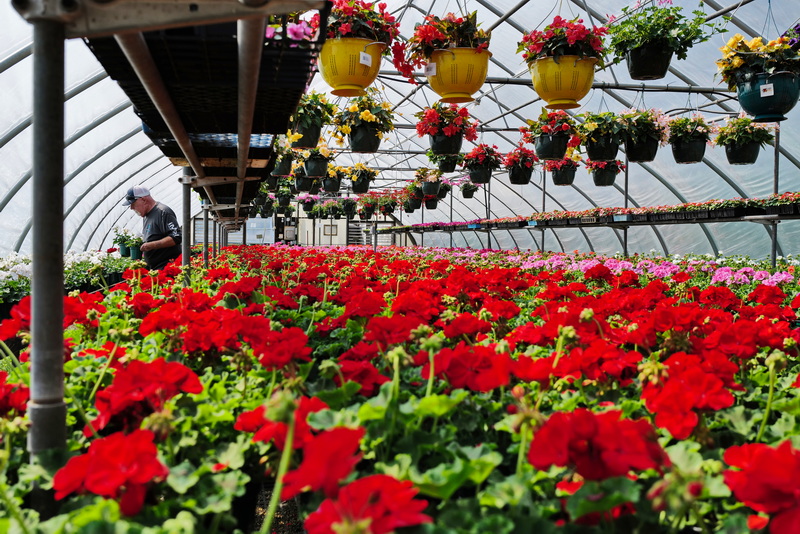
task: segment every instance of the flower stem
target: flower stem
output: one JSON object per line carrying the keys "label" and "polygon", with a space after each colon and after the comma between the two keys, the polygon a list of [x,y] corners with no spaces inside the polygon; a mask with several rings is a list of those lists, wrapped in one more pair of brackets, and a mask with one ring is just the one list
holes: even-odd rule
{"label": "flower stem", "polygon": [[691,506],[691,510],[695,518],[697,523],[701,529],[704,534],[711,534],[711,533],[704,519],[700,513],[697,506],[695,502],[692,502]]}
{"label": "flower stem", "polygon": [[92,402],[92,400],[96,394],[103,379],[110,365],[114,358],[115,353],[118,347],[118,341],[114,345],[114,346],[110,352],[109,356],[102,369],[100,375],[97,380],[87,400],[88,402]]}
{"label": "flower stem", "polygon": [[434,381],[434,351],[429,350],[429,376],[426,391],[426,397],[428,397],[432,394]]}
{"label": "flower stem", "polygon": [[288,469],[293,449],[294,434],[295,428],[295,415],[292,413],[289,421],[284,449],[280,459],[278,472],[268,507],[266,516],[260,530],[260,534],[267,534],[271,532],[271,526],[280,501],[283,484],[283,478]]}
{"label": "flower stem", "polygon": [[65,394],[72,398],[74,406],[77,410],[80,417],[88,427],[96,440],[100,437],[95,429],[89,420],[79,401],[72,394],[66,383],[65,382],[64,387]]}
{"label": "flower stem", "polygon": [[769,368],[770,373],[769,380],[769,390],[767,404],[763,418],[757,435],[755,439],[756,442],[760,442],[766,427],[767,421],[770,415],[771,407],[773,402],[776,377],[775,363],[770,363]]}
{"label": "flower stem", "polygon": [[19,509],[13,499],[7,495],[7,491],[8,487],[3,483],[0,483],[0,497],[13,521],[15,521],[23,534],[30,534],[31,532],[26,525]]}
{"label": "flower stem", "polygon": [[516,471],[516,475],[520,477],[522,470],[527,450],[528,432],[529,425],[527,421],[522,423],[520,430],[520,442],[517,460]]}

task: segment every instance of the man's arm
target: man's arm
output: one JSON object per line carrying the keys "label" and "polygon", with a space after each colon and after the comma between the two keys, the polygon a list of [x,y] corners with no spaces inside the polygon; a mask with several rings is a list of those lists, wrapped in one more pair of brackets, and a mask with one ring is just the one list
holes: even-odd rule
{"label": "man's arm", "polygon": [[162,239],[150,242],[143,243],[140,248],[143,251],[153,250],[158,249],[171,247],[177,245],[176,241],[170,236],[167,236]]}

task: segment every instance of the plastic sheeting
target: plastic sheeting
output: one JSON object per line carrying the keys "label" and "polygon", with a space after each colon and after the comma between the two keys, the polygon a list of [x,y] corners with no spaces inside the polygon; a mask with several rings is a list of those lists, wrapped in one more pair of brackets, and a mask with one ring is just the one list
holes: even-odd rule
{"label": "plastic sheeting", "polygon": [[[141,124],[122,91],[106,75],[82,40],[69,40],[66,49],[65,206],[65,248],[79,250],[111,247],[114,226],[140,230],[140,218],[120,204],[126,188],[141,182],[151,188],[155,198],[171,206],[181,218],[180,169],[171,165],[141,131]],[[0,256],[15,250],[25,253],[31,250],[30,225],[37,210],[55,208],[31,205],[31,105],[32,87],[31,28],[6,1],[0,4],[0,19],[5,22],[0,39],[0,216]],[[407,38],[425,15],[476,11],[483,28],[493,28],[489,78],[531,80],[516,46],[524,31],[545,26],[556,15],[599,24],[627,4],[619,0],[581,0],[520,3],[516,0],[448,2],[389,0],[388,5],[401,22],[401,30]],[[662,147],[654,163],[630,165],[630,206],[649,206],[744,196],[763,197],[771,193],[775,151],[763,150],[755,166],[729,166],[721,148],[708,148],[703,164],[675,165],[669,147]],[[416,137],[413,114],[439,98],[424,85],[410,85],[393,72],[391,63],[385,60],[378,83],[388,101],[396,105],[398,129],[385,140],[378,155],[341,153],[336,163],[344,165],[359,161],[384,169],[373,188],[402,186],[418,167],[430,166],[424,154],[429,141]],[[652,85],[724,87],[715,77],[718,49],[734,33],[773,38],[800,19],[800,4],[794,0],[779,0],[768,3],[757,1],[731,11],[728,33],[692,48],[686,61],[673,60],[670,73]],[[757,257],[768,257],[770,248],[767,229],[760,224],[740,222],[630,228],[629,252],[704,253],[747,254]],[[542,209],[542,176],[537,173],[529,186],[510,185],[504,171],[497,171],[487,195],[481,191],[472,199],[462,199],[457,190],[435,210],[402,215],[403,224],[452,220],[461,220],[529,214]],[[517,129],[540,113],[543,104],[528,84],[487,83],[468,108],[483,126],[479,140],[508,152],[521,137]],[[614,89],[591,91],[576,111],[618,111],[630,107],[652,107],[673,113],[699,108],[710,120],[740,110],[737,101],[697,93],[647,92]],[[547,183],[544,209],[581,210],[596,206],[623,206],[622,175],[614,187],[595,188],[588,173],[580,168],[574,186],[560,187]],[[554,250],[593,250],[607,254],[622,251],[622,232],[609,228],[564,228],[544,232],[544,248]],[[780,192],[800,190],[800,105],[781,123]],[[542,247],[542,231],[521,229],[454,234],[454,246],[516,248]],[[797,253],[800,248],[800,220],[779,224],[779,254]],[[633,83],[623,64],[596,73],[596,82]],[[451,239],[448,233],[425,234],[424,245],[449,246]],[[729,6],[710,0],[705,7],[707,13]],[[311,88],[327,92],[328,86],[317,76]],[[698,7],[694,1],[674,0],[688,11]],[[200,212],[197,196],[193,195],[192,214]],[[330,97],[342,107],[347,100]]]}

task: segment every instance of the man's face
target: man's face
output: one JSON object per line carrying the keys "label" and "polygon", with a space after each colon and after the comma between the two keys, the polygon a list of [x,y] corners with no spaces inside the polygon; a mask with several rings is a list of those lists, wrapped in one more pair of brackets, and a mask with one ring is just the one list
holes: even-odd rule
{"label": "man's face", "polygon": [[144,217],[146,214],[144,210],[145,205],[145,201],[141,198],[136,198],[130,205],[130,209],[134,210],[139,216]]}

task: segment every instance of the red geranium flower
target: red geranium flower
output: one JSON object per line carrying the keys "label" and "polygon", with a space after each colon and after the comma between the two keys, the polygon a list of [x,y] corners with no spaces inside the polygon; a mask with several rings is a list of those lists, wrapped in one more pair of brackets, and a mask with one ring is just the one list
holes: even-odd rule
{"label": "red geranium flower", "polygon": [[0,416],[12,416],[24,414],[26,412],[26,408],[30,393],[29,388],[23,384],[7,383],[8,374],[4,371],[0,371]]}
{"label": "red geranium flower", "polygon": [[60,500],[72,493],[87,491],[107,498],[120,499],[120,510],[127,516],[135,515],[141,510],[149,483],[167,476],[169,471],[158,459],[153,433],[145,430],[138,430],[126,435],[120,432],[92,442],[87,453],[70,459],[65,466],[56,473],[53,482],[56,500]]}
{"label": "red geranium flower", "polygon": [[307,518],[304,524],[308,534],[332,534],[357,531],[365,534],[389,534],[400,528],[433,522],[430,517],[421,512],[427,507],[427,501],[414,499],[418,492],[409,481],[399,481],[390,476],[378,474],[359,479],[342,488],[336,500],[330,499],[323,501],[319,508]]}
{"label": "red geranium flower", "polygon": [[[277,448],[284,450],[288,428],[286,423],[270,420],[265,417],[266,407],[262,405],[255,409],[239,415],[234,426],[236,430],[254,433],[253,442],[261,441],[266,443],[274,439]],[[293,449],[298,449],[313,438],[310,427],[306,421],[308,414],[328,408],[328,405],[317,397],[301,397],[294,412],[295,426],[294,438],[292,443]]]}

